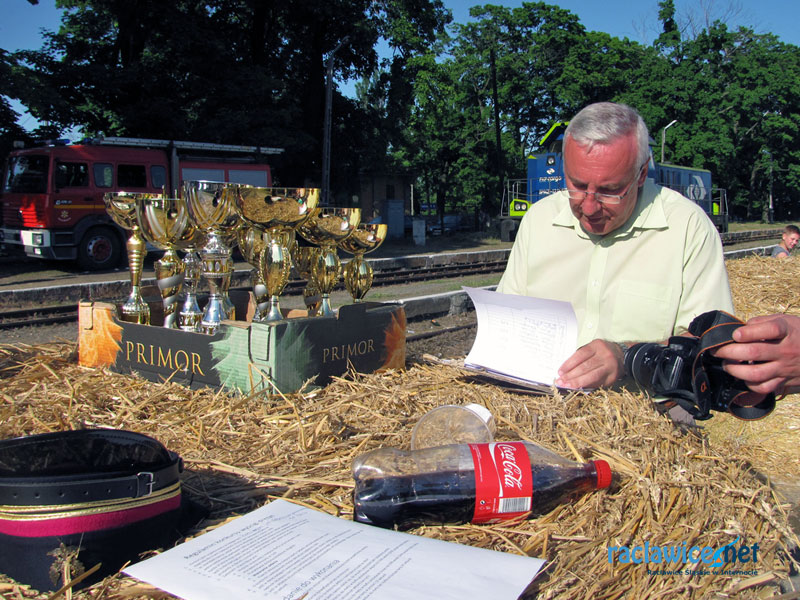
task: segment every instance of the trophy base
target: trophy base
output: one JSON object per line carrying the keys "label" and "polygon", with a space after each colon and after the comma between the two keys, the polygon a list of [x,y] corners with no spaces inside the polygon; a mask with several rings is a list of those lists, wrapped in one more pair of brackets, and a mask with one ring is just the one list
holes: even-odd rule
{"label": "trophy base", "polygon": [[[195,388],[204,387],[219,388],[246,393],[286,394],[327,384],[331,379],[347,373],[351,368],[363,374],[385,369],[402,369],[405,365],[405,313],[403,307],[395,304],[366,303],[341,306],[335,318],[291,316],[298,311],[288,311],[281,320],[265,323],[227,320],[218,324],[214,335],[123,322],[117,316],[117,306],[101,302],[81,302],[79,309],[79,363],[84,366],[105,367],[120,373],[136,373],[155,382],[167,380]],[[235,297],[238,310],[242,307]]]}

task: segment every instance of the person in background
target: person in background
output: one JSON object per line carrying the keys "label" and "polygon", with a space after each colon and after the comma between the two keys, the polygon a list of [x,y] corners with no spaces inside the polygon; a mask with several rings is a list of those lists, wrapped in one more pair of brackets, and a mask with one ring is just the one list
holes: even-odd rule
{"label": "person in background", "polygon": [[734,343],[718,348],[714,353],[717,357],[725,359],[723,367],[727,373],[744,381],[752,391],[766,394],[774,391],[777,395],[800,392],[800,317],[786,314],[772,314],[752,318],[744,325],[736,329],[732,335]]}
{"label": "person in background", "polygon": [[797,245],[800,240],[800,228],[794,225],[787,225],[784,229],[781,242],[773,248],[771,255],[774,258],[788,258],[791,252]]}
{"label": "person in background", "polygon": [[586,388],[612,385],[622,377],[625,344],[642,341],[662,342],[670,336],[684,334],[693,318],[712,309],[734,312],[719,234],[700,207],[675,191],[654,184],[646,175],[650,158],[648,130],[640,115],[630,106],[605,102],[586,106],[570,122],[564,134],[563,153],[566,189],[534,203],[523,218],[497,292],[570,301],[578,319],[578,350],[562,364],[556,386]]}

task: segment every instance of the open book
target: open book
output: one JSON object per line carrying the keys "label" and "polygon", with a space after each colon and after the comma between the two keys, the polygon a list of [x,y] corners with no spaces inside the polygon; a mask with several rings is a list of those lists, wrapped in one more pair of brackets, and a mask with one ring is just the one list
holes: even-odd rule
{"label": "open book", "polygon": [[473,346],[465,360],[465,367],[500,380],[530,388],[546,391],[551,389],[557,376],[558,367],[577,350],[577,320],[571,304],[567,302],[501,293],[483,289],[463,287],[474,303],[477,319],[477,333]]}

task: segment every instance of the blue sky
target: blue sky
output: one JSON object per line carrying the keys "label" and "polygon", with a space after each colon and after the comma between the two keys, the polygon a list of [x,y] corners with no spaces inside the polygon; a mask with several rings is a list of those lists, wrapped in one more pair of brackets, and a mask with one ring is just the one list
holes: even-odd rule
{"label": "blue sky", "polygon": [[[785,42],[800,46],[800,0],[675,0],[679,21],[684,23],[689,18],[702,26],[705,22],[705,15],[709,14],[712,19],[721,18],[730,26],[745,25],[760,33],[773,33]],[[588,30],[603,31],[618,37],[625,37],[641,43],[650,43],[658,33],[657,0],[647,0],[636,2],[629,0],[553,0],[551,3],[575,13]],[[39,0],[39,4],[33,6],[26,0],[0,0],[0,47],[6,50],[37,49],[41,47],[40,29],[58,30],[61,11],[55,7],[55,0]],[[512,7],[521,6],[522,0],[490,0],[486,2],[471,0],[445,0],[445,5],[453,11],[455,22],[468,22],[470,7],[477,4],[496,4]],[[36,125],[30,116],[23,116],[21,121],[26,128],[31,129]]]}
{"label": "blue sky", "polygon": [[[690,17],[697,23],[704,24],[706,13],[713,19],[721,19],[730,26],[744,25],[752,28],[758,33],[774,33],[784,42],[800,45],[800,32],[797,25],[800,20],[800,0],[674,0],[679,22],[684,22]],[[629,0],[555,0],[547,3],[559,6],[577,15],[582,23],[588,30],[603,31],[620,38],[627,37],[634,41],[649,44],[658,33],[660,25],[658,18],[658,0],[633,1]],[[445,0],[445,5],[453,11],[455,22],[466,22],[469,18],[469,7],[478,4],[492,4],[514,7],[521,6],[522,0],[498,0],[483,2],[476,2],[472,0]]]}

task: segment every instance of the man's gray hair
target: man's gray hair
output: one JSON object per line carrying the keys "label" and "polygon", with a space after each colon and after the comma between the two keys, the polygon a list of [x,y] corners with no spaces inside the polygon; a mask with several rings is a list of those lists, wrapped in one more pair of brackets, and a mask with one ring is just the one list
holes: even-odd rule
{"label": "man's gray hair", "polygon": [[584,107],[570,122],[564,134],[564,140],[568,135],[577,143],[590,149],[595,143],[608,144],[635,131],[637,141],[637,169],[649,160],[650,153],[649,146],[649,134],[646,126],[642,118],[636,110],[625,104],[606,102],[599,102]]}

